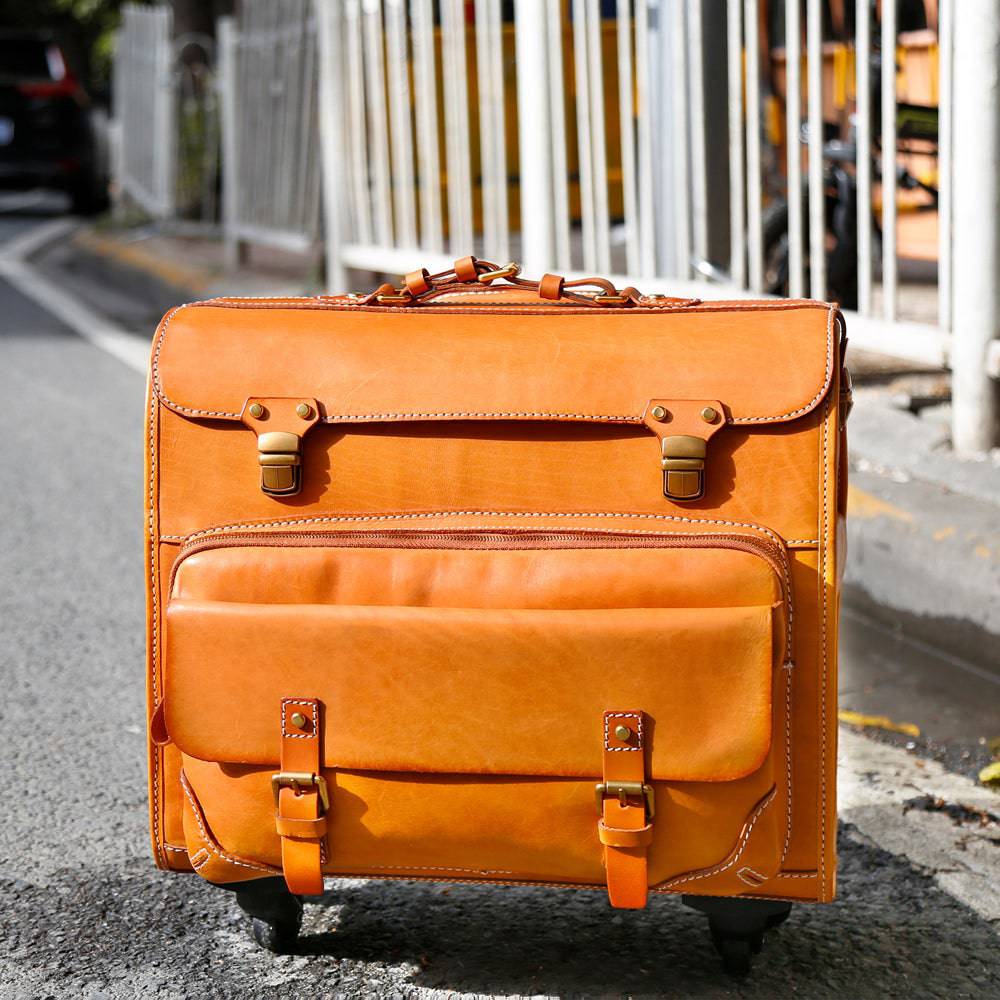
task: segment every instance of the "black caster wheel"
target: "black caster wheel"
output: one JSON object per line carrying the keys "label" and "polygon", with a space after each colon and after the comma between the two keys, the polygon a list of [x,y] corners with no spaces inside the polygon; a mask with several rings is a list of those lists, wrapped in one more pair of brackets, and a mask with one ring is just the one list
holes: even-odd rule
{"label": "black caster wheel", "polygon": [[268,922],[259,917],[251,917],[249,921],[250,936],[258,945],[275,954],[287,954],[293,949],[301,926],[301,905],[296,917],[290,920],[284,920]]}
{"label": "black caster wheel", "polygon": [[727,936],[713,931],[712,937],[714,946],[721,957],[724,970],[731,975],[745,975],[751,971],[754,958],[762,950],[763,942],[763,934],[754,935],[748,938],[744,937]]}
{"label": "black caster wheel", "polygon": [[260,946],[274,953],[287,953],[293,949],[301,927],[303,910],[301,899],[289,891],[282,877],[260,879],[221,886],[235,893],[237,903],[248,916],[250,937]]}
{"label": "black caster wheel", "polygon": [[681,900],[684,904],[705,914],[708,918],[713,944],[720,955],[726,972],[735,975],[745,975],[750,971],[754,958],[762,949],[766,932],[777,927],[788,918],[792,904],[775,900],[743,898],[693,896],[684,895]]}

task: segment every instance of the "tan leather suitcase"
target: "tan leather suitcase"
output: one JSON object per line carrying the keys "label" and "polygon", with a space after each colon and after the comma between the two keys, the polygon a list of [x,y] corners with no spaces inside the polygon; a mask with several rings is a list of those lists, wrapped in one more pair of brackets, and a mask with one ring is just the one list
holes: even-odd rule
{"label": "tan leather suitcase", "polygon": [[446,880],[601,890],[615,907],[643,907],[650,893],[678,893],[706,913],[729,968],[745,967],[767,928],[783,920],[792,901],[829,901],[835,893],[836,653],[849,380],[843,367],[844,327],[836,307],[812,301],[704,302],[643,295],[605,282],[525,281],[515,269],[467,258],[440,276],[418,271],[372,294],[290,299],[218,299],[179,307],[166,314],[154,339],[148,397],[147,500],[151,831],[157,865],[234,889],[260,941],[275,949],[292,946],[305,897],[336,877]]}

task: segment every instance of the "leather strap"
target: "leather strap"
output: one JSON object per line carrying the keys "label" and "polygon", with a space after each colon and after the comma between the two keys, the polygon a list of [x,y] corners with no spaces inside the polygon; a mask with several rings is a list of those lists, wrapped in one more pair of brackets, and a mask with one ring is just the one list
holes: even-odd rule
{"label": "leather strap", "polygon": [[479,270],[477,267],[477,259],[473,256],[466,256],[456,261],[454,267],[454,273],[457,280],[464,283],[475,282],[479,280]]}
{"label": "leather strap", "polygon": [[[325,787],[321,773],[319,702],[315,699],[289,698],[281,701],[281,772],[274,777],[277,793],[276,829],[281,839],[282,868],[289,891],[298,895],[320,895],[323,891],[322,862],[322,847],[327,828],[324,803]],[[297,779],[294,775],[305,776],[305,780]]]}
{"label": "leather strap", "polygon": [[429,291],[431,287],[431,282],[429,272],[424,268],[419,270],[410,272],[405,275],[403,283],[406,290],[412,297],[417,297]]}
{"label": "leather strap", "polygon": [[[604,845],[604,861],[610,904],[617,908],[639,909],[646,905],[648,888],[647,865],[647,849],[652,839],[652,793],[647,797],[645,758],[647,728],[641,711],[606,711],[603,718],[603,791],[598,828],[599,841]],[[627,791],[621,788],[621,783],[630,783]]]}
{"label": "leather strap", "polygon": [[551,300],[557,300],[563,295],[564,278],[556,274],[546,273],[540,280],[538,286],[538,293],[541,298]]}

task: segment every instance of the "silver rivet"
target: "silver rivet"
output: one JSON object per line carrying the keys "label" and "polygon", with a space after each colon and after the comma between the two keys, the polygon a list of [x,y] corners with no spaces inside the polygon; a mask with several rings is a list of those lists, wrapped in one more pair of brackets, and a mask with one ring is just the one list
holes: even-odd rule
{"label": "silver rivet", "polygon": [[249,410],[250,415],[255,418],[262,418],[265,412],[264,407],[259,403],[256,402],[250,405]]}
{"label": "silver rivet", "polygon": [[614,734],[619,741],[628,741],[632,736],[632,732],[626,725],[617,725]]}
{"label": "silver rivet", "polygon": [[310,419],[313,413],[312,407],[307,402],[301,402],[296,408],[296,414],[303,419]]}
{"label": "silver rivet", "polygon": [[706,406],[701,411],[700,415],[705,422],[712,423],[717,419],[718,414],[715,408],[710,406]]}
{"label": "silver rivet", "polygon": [[306,716],[300,712],[294,712],[291,716],[291,721],[294,726],[298,728],[302,728],[305,727],[307,720]]}
{"label": "silver rivet", "polygon": [[657,420],[663,420],[667,416],[667,412],[665,408],[659,405],[652,407],[651,413],[652,417]]}

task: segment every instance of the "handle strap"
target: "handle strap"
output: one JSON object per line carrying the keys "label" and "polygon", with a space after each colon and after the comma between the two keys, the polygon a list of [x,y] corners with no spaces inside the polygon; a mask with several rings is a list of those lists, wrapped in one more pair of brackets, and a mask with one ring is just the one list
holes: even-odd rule
{"label": "handle strap", "polygon": [[[591,307],[650,305],[688,305],[698,303],[697,299],[670,298],[665,296],[643,296],[632,286],[619,289],[605,277],[592,277],[570,280],[554,274],[546,274],[538,281],[522,278],[520,264],[511,262],[503,266],[471,256],[460,258],[449,270],[431,274],[424,268],[406,273],[399,287],[385,283],[361,300],[361,304],[408,307],[431,301],[445,293],[488,291],[495,281],[504,281],[511,287],[537,291],[540,298],[549,301],[565,300]],[[587,293],[575,289],[595,289]]]}

